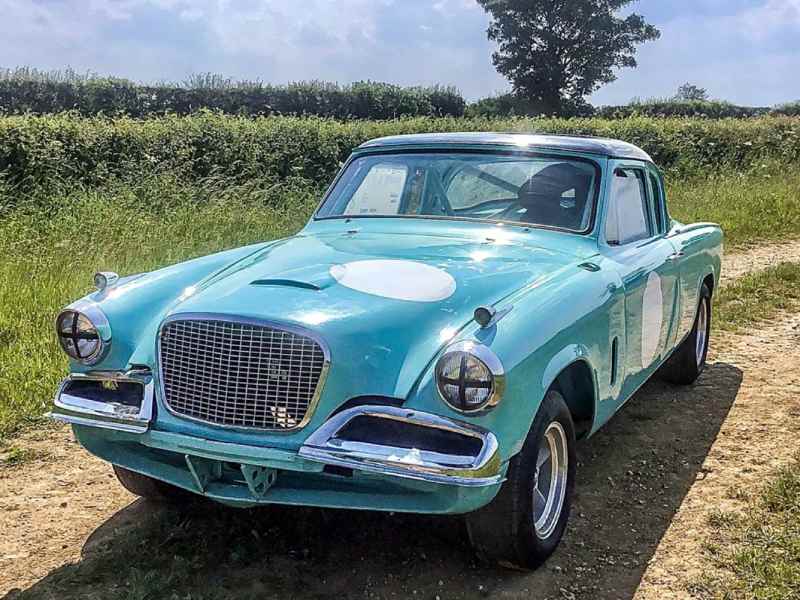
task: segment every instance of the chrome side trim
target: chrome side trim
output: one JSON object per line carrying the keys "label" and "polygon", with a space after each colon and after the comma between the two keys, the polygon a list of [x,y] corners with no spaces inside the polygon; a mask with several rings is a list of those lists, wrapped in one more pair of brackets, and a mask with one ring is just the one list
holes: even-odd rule
{"label": "chrome side trim", "polygon": [[[144,370],[133,370],[125,372],[92,372],[84,374],[74,373],[63,380],[55,396],[53,410],[46,415],[55,420],[67,423],[123,431],[133,433],[145,433],[149,428],[153,415],[154,385],[152,372]],[[143,386],[143,400],[138,412],[132,407],[114,403],[102,403],[64,392],[72,381],[89,381],[138,383]]]}
{"label": "chrome side trim", "polygon": [[[299,451],[300,456],[312,461],[366,472],[434,483],[470,487],[492,486],[502,482],[501,464],[497,439],[491,432],[479,427],[440,416],[407,409],[385,406],[359,406],[342,412],[332,417],[307,439]],[[387,419],[449,432],[482,441],[480,451],[474,456],[450,454],[384,445],[378,440],[373,443],[356,442],[337,438],[337,434],[352,420],[362,416]]]}
{"label": "chrome side trim", "polygon": [[[329,347],[323,338],[317,333],[304,327],[270,320],[238,316],[229,314],[207,313],[175,313],[164,319],[159,327],[156,345],[159,379],[159,392],[163,405],[170,414],[178,418],[200,423],[207,426],[226,430],[248,432],[264,432],[272,434],[289,434],[294,433],[303,428],[309,423],[317,409],[330,370],[331,356]],[[268,429],[257,427],[248,427],[237,425],[225,425],[185,415],[172,410],[167,401],[164,387],[161,342],[162,333],[165,326],[171,322],[182,320],[210,320],[269,327],[308,337],[318,344],[324,354],[324,361],[318,383],[303,420],[295,427],[288,429]]]}

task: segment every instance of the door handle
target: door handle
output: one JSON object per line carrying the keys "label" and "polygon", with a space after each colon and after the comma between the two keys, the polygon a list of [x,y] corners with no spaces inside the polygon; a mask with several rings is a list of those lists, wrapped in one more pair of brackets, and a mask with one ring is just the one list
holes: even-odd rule
{"label": "door handle", "polygon": [[679,251],[672,254],[672,255],[668,256],[666,260],[669,261],[675,261],[685,256],[685,254],[683,251]]}

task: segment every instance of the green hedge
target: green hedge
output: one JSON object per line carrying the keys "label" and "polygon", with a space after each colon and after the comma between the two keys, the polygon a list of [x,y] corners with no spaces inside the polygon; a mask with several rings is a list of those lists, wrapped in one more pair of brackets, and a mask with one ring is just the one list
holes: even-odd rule
{"label": "green hedge", "polygon": [[85,116],[105,115],[143,117],[169,114],[188,115],[205,108],[231,114],[257,116],[276,114],[289,115],[311,115],[336,118],[385,119],[407,116],[463,116],[466,103],[459,91],[451,87],[404,87],[378,82],[362,82],[346,85],[315,81],[276,86],[253,82],[234,83],[214,80],[214,86],[142,85],[116,78],[67,78],[63,80],[50,77],[15,76],[13,72],[0,73],[0,113],[14,115],[29,113],[48,114],[72,111]]}
{"label": "green hedge", "polygon": [[778,114],[788,116],[800,116],[800,100],[791,102],[779,105],[774,109],[773,114]]}
{"label": "green hedge", "polygon": [[[466,106],[465,116],[471,118],[505,118],[526,116],[537,117],[547,116],[547,111],[538,103],[513,93],[505,93],[481,99]],[[595,115],[596,109],[584,100],[573,101],[565,103],[561,117],[590,117]]]}
{"label": "green hedge", "polygon": [[[560,116],[583,117],[594,117],[606,119],[626,119],[632,117],[670,118],[679,117],[716,119],[733,118],[738,119],[768,116],[800,116],[800,101],[788,103],[772,107],[761,107],[741,106],[725,101],[713,100],[693,101],[669,99],[635,100],[627,105],[594,107],[586,103],[566,107],[566,114]],[[506,118],[514,116],[542,116],[544,112],[539,106],[527,99],[511,93],[507,93],[482,99],[466,106],[465,116],[472,118],[486,117],[491,118]]]}
{"label": "green hedge", "polygon": [[170,116],[141,120],[126,118],[87,118],[66,114],[50,116],[16,116],[0,118],[0,183],[22,195],[65,190],[74,185],[95,188],[116,180],[135,181],[148,175],[163,173],[189,182],[219,177],[233,185],[258,179],[278,181],[297,177],[322,185],[329,181],[353,147],[368,139],[385,135],[421,132],[462,131],[509,131],[590,134],[627,140],[644,148],[662,168],[693,173],[704,168],[744,169],[764,160],[800,162],[800,118],[770,117],[743,120],[673,119],[634,118],[621,120],[583,119],[510,119],[506,120],[431,118],[343,122],[328,119],[284,117],[249,118],[208,113],[186,117]]}
{"label": "green hedge", "polygon": [[595,109],[595,116],[602,118],[615,119],[628,118],[634,116],[655,117],[659,118],[684,117],[716,119],[731,118],[740,119],[767,116],[800,116],[800,101],[783,104],[773,107],[756,107],[735,105],[729,102],[716,100],[698,101],[689,101],[668,99],[660,100],[651,100],[634,102],[623,106],[606,106]]}
{"label": "green hedge", "polygon": [[709,100],[705,101],[690,101],[666,99],[662,100],[657,99],[631,103],[623,106],[607,106],[596,109],[595,113],[597,117],[613,119],[627,118],[633,116],[639,116],[665,118],[674,117],[687,117],[716,119],[729,118],[749,118],[763,116],[770,114],[779,114],[776,109],[772,109],[768,107],[758,107],[740,106],[724,101]]}

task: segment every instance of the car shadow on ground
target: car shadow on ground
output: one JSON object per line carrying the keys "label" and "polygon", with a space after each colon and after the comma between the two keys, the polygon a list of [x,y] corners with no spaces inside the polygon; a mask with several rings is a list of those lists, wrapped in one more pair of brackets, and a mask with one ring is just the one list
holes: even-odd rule
{"label": "car shadow on ground", "polygon": [[145,501],[134,502],[100,526],[87,540],[80,562],[58,568],[28,589],[5,596],[6,600],[34,598],[340,598],[344,597],[375,598],[632,598],[648,563],[693,482],[704,475],[701,467],[736,397],[742,381],[742,372],[728,363],[711,364],[695,386],[684,388],[651,381],[597,435],[579,445],[578,483],[570,526],[559,551],[537,572],[524,573],[483,566],[475,560],[459,518],[276,507],[247,510],[229,509],[201,501],[186,510],[163,509]]}

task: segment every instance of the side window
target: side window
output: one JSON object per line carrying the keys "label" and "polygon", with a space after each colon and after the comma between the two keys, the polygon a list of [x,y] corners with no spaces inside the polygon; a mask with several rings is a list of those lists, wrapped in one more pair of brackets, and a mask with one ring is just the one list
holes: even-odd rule
{"label": "side window", "polygon": [[650,172],[649,176],[654,196],[654,210],[656,222],[656,231],[659,233],[665,233],[664,218],[665,213],[663,192],[659,178]]}
{"label": "side window", "polygon": [[608,243],[612,245],[621,245],[652,237],[652,226],[650,218],[646,180],[643,172],[637,169],[617,169],[613,175],[605,226],[605,234]]}

